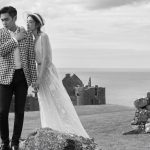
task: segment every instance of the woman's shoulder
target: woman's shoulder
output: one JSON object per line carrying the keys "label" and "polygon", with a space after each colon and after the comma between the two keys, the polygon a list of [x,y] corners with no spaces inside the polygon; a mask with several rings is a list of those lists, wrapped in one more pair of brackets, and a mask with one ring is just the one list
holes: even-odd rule
{"label": "woman's shoulder", "polygon": [[41,32],[40,36],[43,38],[48,38],[48,34],[44,32]]}

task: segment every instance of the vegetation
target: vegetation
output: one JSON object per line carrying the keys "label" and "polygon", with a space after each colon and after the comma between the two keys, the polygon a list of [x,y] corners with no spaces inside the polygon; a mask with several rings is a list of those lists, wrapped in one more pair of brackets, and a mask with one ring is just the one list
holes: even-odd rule
{"label": "vegetation", "polygon": [[[95,141],[99,146],[103,150],[148,150],[150,149],[150,145],[149,143],[150,139],[149,134],[134,134],[124,135],[121,133],[126,132],[133,130],[132,129],[130,123],[134,116],[135,110],[132,108],[114,105],[85,105],[83,106],[75,106],[77,112],[79,116],[84,127],[90,136],[95,138]],[[32,112],[26,112],[25,115],[25,120],[22,138],[24,138],[35,129],[40,127],[40,116],[39,111],[36,111]],[[13,120],[13,113],[10,113],[10,126],[11,132],[12,134]]]}

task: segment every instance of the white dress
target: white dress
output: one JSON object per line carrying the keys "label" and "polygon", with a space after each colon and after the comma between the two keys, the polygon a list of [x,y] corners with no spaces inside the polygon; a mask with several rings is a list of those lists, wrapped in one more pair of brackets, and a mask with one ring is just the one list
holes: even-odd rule
{"label": "white dress", "polygon": [[44,61],[45,65],[46,68],[43,76],[42,77],[42,81],[40,85],[39,91],[38,93],[40,110],[41,124],[43,128],[48,127],[53,129],[59,131],[67,133],[71,133],[88,138],[89,138],[89,136],[86,132],[81,123],[76,112],[69,96],[64,87],[62,83],[63,82],[59,80],[57,72],[55,67],[53,63],[52,62],[52,53],[49,39],[47,34],[42,32],[35,44],[36,58],[37,64],[39,64],[37,68],[38,73],[41,68],[41,62]]}

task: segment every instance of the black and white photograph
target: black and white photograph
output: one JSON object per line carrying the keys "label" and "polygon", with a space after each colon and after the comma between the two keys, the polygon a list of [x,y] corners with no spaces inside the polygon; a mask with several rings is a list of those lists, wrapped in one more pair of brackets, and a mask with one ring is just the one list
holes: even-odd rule
{"label": "black and white photograph", "polygon": [[150,0],[0,0],[0,150],[150,150],[150,44]]}

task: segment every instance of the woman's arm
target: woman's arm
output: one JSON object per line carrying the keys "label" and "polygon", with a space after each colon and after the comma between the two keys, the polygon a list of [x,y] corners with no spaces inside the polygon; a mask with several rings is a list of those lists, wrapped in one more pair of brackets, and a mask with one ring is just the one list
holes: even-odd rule
{"label": "woman's arm", "polygon": [[[0,31],[0,56],[3,57],[7,56],[8,54],[13,52],[18,45],[18,41],[19,41],[25,38],[26,37],[26,33],[25,35],[24,31],[21,30],[20,32],[16,34],[12,37],[10,36],[9,40],[8,38],[7,40],[5,36],[6,32],[5,34],[6,31],[2,31],[2,28]],[[4,34],[1,33],[4,32]],[[9,34],[8,32],[7,34]]]}
{"label": "woman's arm", "polygon": [[47,65],[52,61],[51,58],[52,57],[51,54],[51,48],[49,38],[47,34],[45,33],[44,32],[41,38],[41,42],[42,46],[41,45],[42,49],[42,60],[41,65],[38,76],[38,79],[39,85],[41,81],[44,76],[45,72],[47,68]]}

